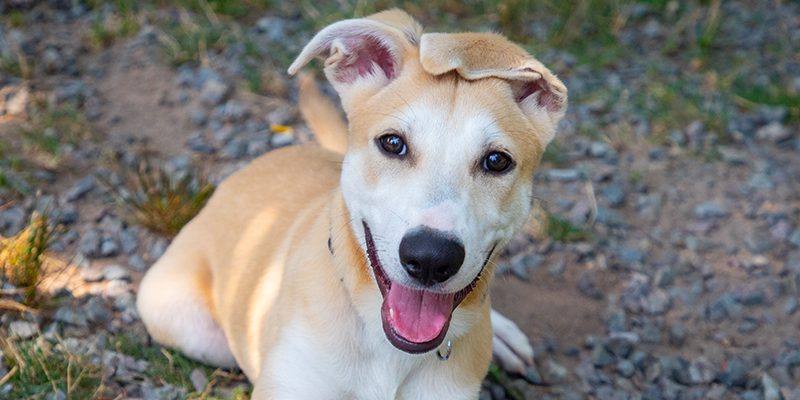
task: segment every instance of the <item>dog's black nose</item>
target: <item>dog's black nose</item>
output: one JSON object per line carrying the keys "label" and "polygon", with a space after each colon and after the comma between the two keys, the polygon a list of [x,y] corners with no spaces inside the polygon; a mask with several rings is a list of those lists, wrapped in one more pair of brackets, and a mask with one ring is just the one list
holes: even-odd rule
{"label": "dog's black nose", "polygon": [[465,255],[465,249],[461,243],[440,231],[425,228],[421,228],[408,233],[402,239],[399,246],[399,254],[401,263],[409,275],[423,285],[428,286],[445,281],[457,273],[463,263]]}

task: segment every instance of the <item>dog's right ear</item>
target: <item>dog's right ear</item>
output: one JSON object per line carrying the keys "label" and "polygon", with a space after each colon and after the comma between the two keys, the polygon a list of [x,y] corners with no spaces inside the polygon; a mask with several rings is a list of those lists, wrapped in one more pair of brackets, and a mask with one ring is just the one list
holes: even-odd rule
{"label": "dog's right ear", "polygon": [[407,57],[416,57],[418,44],[422,29],[414,19],[403,11],[394,9],[363,18],[339,21],[321,30],[305,47],[297,58],[288,69],[288,74],[294,74],[312,59],[319,56],[325,57],[325,74],[341,97],[345,111],[356,100],[374,94],[398,76]]}

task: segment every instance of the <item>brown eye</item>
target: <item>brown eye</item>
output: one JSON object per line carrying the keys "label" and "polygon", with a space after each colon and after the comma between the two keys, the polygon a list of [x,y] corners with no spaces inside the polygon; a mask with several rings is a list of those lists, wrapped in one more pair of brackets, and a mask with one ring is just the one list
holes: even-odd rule
{"label": "brown eye", "polygon": [[485,157],[483,161],[483,167],[485,171],[492,173],[498,174],[503,173],[511,169],[513,162],[509,155],[503,152],[492,152]]}
{"label": "brown eye", "polygon": [[396,134],[387,134],[380,136],[377,140],[380,147],[384,152],[390,155],[397,156],[401,157],[406,155],[407,151],[407,146],[404,141],[402,137]]}

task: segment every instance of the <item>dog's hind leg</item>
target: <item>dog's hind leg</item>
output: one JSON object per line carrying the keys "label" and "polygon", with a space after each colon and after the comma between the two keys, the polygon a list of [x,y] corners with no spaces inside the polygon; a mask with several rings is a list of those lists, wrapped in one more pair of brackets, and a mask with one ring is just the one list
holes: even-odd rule
{"label": "dog's hind leg", "polygon": [[191,358],[214,366],[231,368],[236,366],[236,362],[230,350],[224,333],[213,316],[210,287],[210,271],[204,259],[198,253],[180,247],[177,242],[181,239],[180,235],[163,256],[151,268],[142,280],[139,290],[137,302],[138,311],[150,335],[160,344],[178,349]]}

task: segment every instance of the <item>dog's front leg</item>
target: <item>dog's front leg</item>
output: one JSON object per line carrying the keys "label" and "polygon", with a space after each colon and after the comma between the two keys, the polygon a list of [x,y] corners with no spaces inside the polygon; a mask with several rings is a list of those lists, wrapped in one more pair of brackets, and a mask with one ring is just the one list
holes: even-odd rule
{"label": "dog's front leg", "polygon": [[510,372],[521,374],[525,374],[525,367],[533,363],[533,350],[528,338],[517,326],[515,323],[493,309],[491,311],[491,319],[493,334],[492,345],[494,358],[499,363],[501,367]]}

